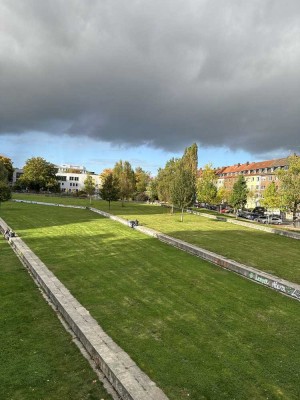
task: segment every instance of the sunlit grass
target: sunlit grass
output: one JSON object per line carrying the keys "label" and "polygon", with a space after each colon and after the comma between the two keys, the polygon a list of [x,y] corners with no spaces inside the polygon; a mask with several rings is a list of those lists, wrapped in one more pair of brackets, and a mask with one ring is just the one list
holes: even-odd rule
{"label": "sunlit grass", "polygon": [[0,399],[26,400],[43,399],[51,400],[64,399],[84,400],[110,399],[87,362],[72,341],[72,337],[63,328],[54,312],[43,298],[27,272],[14,254],[7,242],[1,237],[0,242],[0,340],[1,347],[0,358]]}
{"label": "sunlit grass", "polygon": [[[172,399],[284,399],[298,399],[300,395],[299,383],[300,357],[300,322],[299,303],[282,295],[157,241],[138,232],[85,210],[78,210],[22,204],[6,203],[1,212],[5,220],[15,229],[46,264],[92,314],[112,337],[165,392]],[[134,214],[127,205],[123,214],[127,219],[136,216],[144,224],[164,218],[162,225],[174,224],[179,216],[169,214],[160,207],[151,207],[151,217],[147,214],[145,206],[139,208],[139,214]],[[203,230],[208,235],[222,232],[222,223],[214,222],[217,232],[210,226]],[[186,219],[187,227],[194,223],[192,217]],[[180,229],[173,225],[172,231],[180,235]],[[244,234],[242,229],[239,233],[243,239]]]}
{"label": "sunlit grass", "polygon": [[[183,223],[180,222],[179,213],[171,214],[169,208],[156,205],[127,202],[124,207],[118,202],[113,202],[109,211],[108,203],[100,200],[93,200],[92,206],[129,219],[138,219],[140,223],[144,225],[217,253],[229,258],[299,284],[300,284],[300,246],[299,241],[285,237],[272,234],[237,225],[228,224],[222,221],[218,221],[195,215],[185,214]],[[17,195],[18,198],[86,206],[88,199],[49,197],[38,195]]]}

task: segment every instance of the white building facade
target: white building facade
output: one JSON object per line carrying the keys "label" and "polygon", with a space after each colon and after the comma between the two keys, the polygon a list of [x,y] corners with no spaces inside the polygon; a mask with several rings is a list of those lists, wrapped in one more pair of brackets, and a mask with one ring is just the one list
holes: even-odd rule
{"label": "white building facade", "polygon": [[60,185],[61,192],[68,192],[66,193],[78,192],[84,189],[84,183],[88,176],[90,175],[95,183],[96,193],[98,193],[101,186],[101,177],[93,172],[88,172],[84,166],[79,166],[66,164],[62,164],[64,165],[57,166],[58,171],[56,174],[57,179]]}

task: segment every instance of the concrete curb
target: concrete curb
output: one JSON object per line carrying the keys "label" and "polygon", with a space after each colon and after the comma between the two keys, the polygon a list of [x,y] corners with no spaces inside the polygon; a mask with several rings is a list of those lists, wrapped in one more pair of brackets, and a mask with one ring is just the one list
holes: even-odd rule
{"label": "concrete curb", "polygon": [[[83,345],[86,350],[123,400],[169,400],[166,396],[146,374],[142,372],[134,362],[103,330],[98,324],[96,320],[90,316],[89,311],[82,306],[72,295],[69,291],[19,237],[13,237],[8,240],[11,246],[22,262],[28,269],[34,278],[36,282],[43,290]],[[9,227],[4,220],[0,218],[0,230],[3,234]]]}
{"label": "concrete curb", "polygon": [[[249,266],[240,263],[204,249],[154,230],[150,228],[141,226],[137,226],[133,228],[150,236],[158,238],[159,240],[182,250],[188,252],[212,263],[216,265],[234,272],[257,283],[262,284],[295,299],[300,300],[300,285],[294,283],[280,278]],[[89,208],[90,210],[108,218],[118,221],[125,225],[128,225],[128,221],[122,218],[114,216],[110,214],[94,208]]]}
{"label": "concrete curb", "polygon": [[[188,243],[161,233],[152,229],[141,226],[136,226],[133,228],[147,235],[158,238],[161,241],[197,256],[223,268],[230,270],[240,275],[257,283],[262,284],[286,295],[294,299],[300,300],[300,285],[280,278],[274,275],[269,274],[262,271],[234,261],[225,257]],[[66,206],[72,208],[85,208],[104,217],[109,218],[125,225],[128,226],[129,222],[125,219],[108,213],[92,207]],[[218,216],[191,211],[191,213],[213,219],[217,219]],[[57,205],[52,203],[44,203],[16,200],[15,201],[37,204]],[[248,224],[245,226],[253,227],[250,223],[235,221],[231,223],[242,222],[239,224]],[[262,227],[258,227],[263,229],[271,229],[273,228]]]}

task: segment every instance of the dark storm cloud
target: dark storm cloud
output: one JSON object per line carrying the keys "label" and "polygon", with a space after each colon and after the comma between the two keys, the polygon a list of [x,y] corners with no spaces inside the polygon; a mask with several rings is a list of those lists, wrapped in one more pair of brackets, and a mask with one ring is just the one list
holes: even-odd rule
{"label": "dark storm cloud", "polygon": [[294,149],[299,145],[300,107],[300,1],[259,0],[248,2],[232,1],[167,0],[163,1],[71,0],[67,2],[55,0],[1,0],[0,12],[0,133],[19,133],[36,130],[57,134],[65,133],[82,137],[87,136],[117,144],[134,145],[147,144],[169,150],[177,150],[194,141],[205,146],[224,145],[234,149],[241,148],[255,153],[279,149]]}

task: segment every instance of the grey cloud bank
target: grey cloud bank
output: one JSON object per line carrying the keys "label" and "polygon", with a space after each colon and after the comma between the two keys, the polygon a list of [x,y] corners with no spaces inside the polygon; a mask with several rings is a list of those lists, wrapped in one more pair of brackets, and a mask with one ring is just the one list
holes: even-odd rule
{"label": "grey cloud bank", "polygon": [[113,0],[93,1],[2,0],[0,6],[0,134],[36,131],[94,138],[115,144],[136,145],[146,144],[150,146],[167,150],[177,150],[195,141],[204,146],[223,146],[258,153],[280,149],[299,151],[300,103],[300,1],[265,0],[246,2],[237,1],[159,0],[125,2]]}

